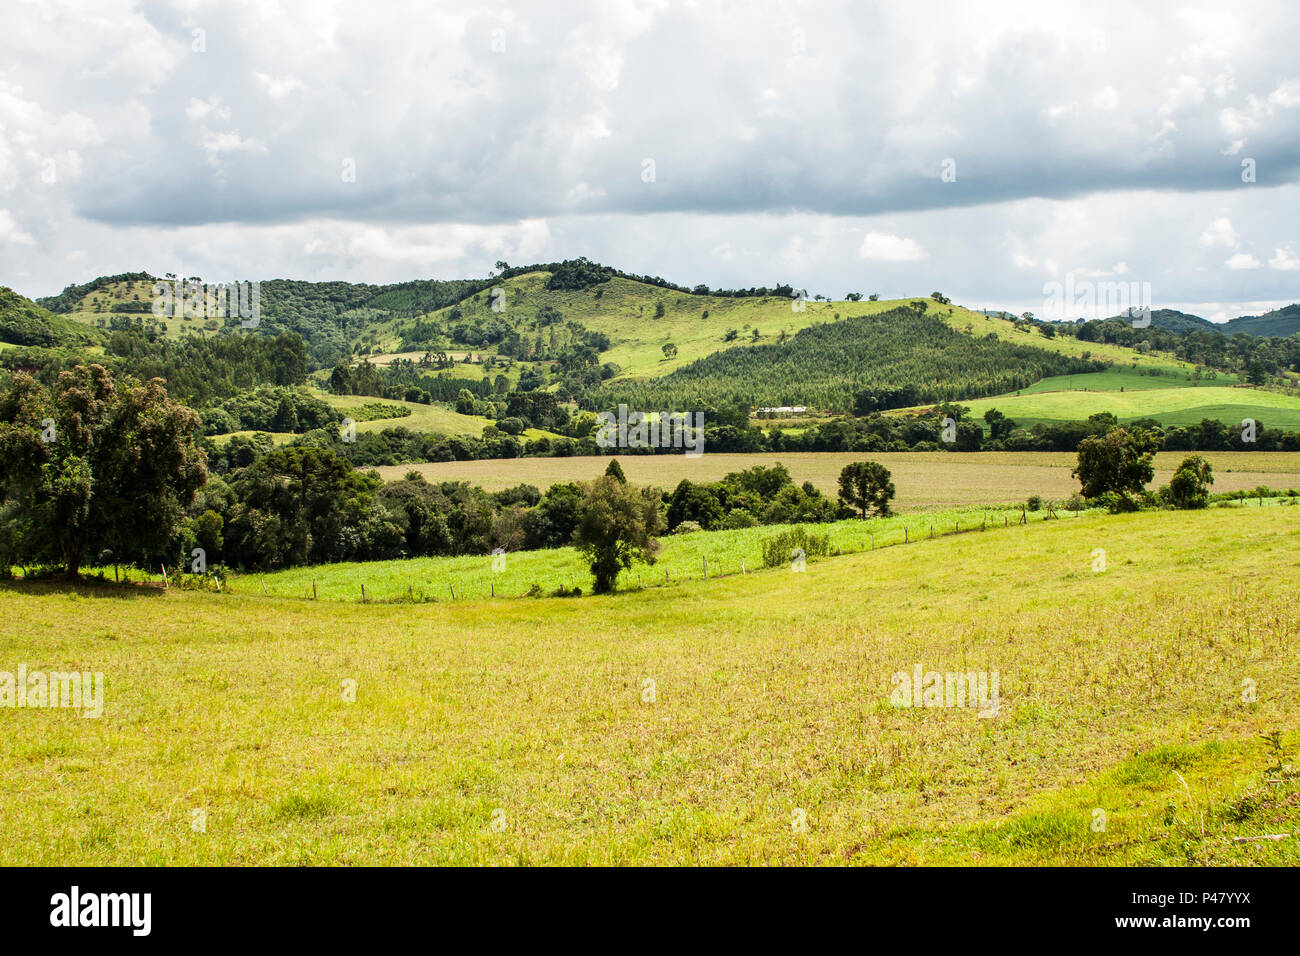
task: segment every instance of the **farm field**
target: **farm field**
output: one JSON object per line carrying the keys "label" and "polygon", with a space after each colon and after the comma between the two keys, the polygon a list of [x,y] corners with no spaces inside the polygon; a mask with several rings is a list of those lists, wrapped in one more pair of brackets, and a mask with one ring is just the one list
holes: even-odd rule
{"label": "farm field", "polygon": [[[1070,475],[1078,456],[1071,453],[1037,452],[961,452],[716,454],[707,452],[693,459],[682,455],[633,455],[617,456],[629,481],[672,490],[680,480],[715,481],[730,473],[757,465],[785,464],[796,482],[810,481],[828,495],[837,494],[839,473],[847,463],[867,459],[883,463],[891,471],[898,493],[893,505],[901,512],[1018,503],[1033,494],[1060,501],[1079,491],[1079,481]],[[379,467],[377,471],[389,481],[416,470],[431,481],[464,480],[493,491],[528,483],[544,489],[557,482],[590,480],[602,474],[610,459],[601,456],[452,462]],[[1216,492],[1254,489],[1260,485],[1284,489],[1300,486],[1300,452],[1235,453],[1201,453],[1213,465]],[[1168,482],[1185,453],[1163,451],[1156,456],[1154,488]]]}
{"label": "farm field", "polygon": [[401,426],[420,432],[433,432],[451,435],[467,434],[477,436],[481,434],[484,427],[492,422],[488,419],[480,416],[464,415],[441,405],[410,402],[366,396],[341,396],[319,391],[316,396],[326,402],[346,416],[365,405],[380,405],[409,410],[410,414],[403,417],[357,420],[355,429],[359,432],[376,431]]}
{"label": "farm field", "polygon": [[[1233,840],[1300,829],[1300,778],[1289,768],[1300,740],[1300,607],[1279,583],[1297,574],[1300,510],[1280,507],[1091,516],[943,538],[812,562],[803,575],[781,569],[601,597],[392,605],[265,597],[244,587],[231,594],[95,585],[4,584],[0,644],[6,661],[104,672],[104,716],[90,721],[69,710],[14,709],[0,738],[0,827],[21,837],[0,843],[2,864],[582,864],[1297,864],[1297,840]],[[920,664],[925,670],[999,673],[997,710],[891,706],[893,676]],[[1094,572],[1099,547],[1108,565]]]}
{"label": "farm field", "polygon": [[[269,595],[359,601],[363,584],[367,600],[408,600],[421,601],[549,594],[560,588],[590,590],[591,576],[588,565],[573,547],[507,553],[498,567],[491,556],[427,557],[388,561],[350,562],[301,567],[269,573],[236,575],[227,585],[242,590],[258,590]],[[763,543],[794,527],[827,539],[830,556],[916,543],[919,539],[990,527],[1001,528],[1020,520],[1021,510],[952,509],[863,520],[854,519],[815,525],[773,525],[739,529],[703,531],[663,537],[656,565],[623,572],[620,581],[623,587],[671,587],[688,580],[754,572],[764,568]],[[1051,520],[1045,511],[1025,515],[1029,524]],[[1057,513],[1061,520],[1085,520],[1093,514]],[[808,554],[806,564],[830,559]],[[1281,506],[1279,500],[1269,499],[1265,506]]]}
{"label": "farm field", "polygon": [[1196,387],[1146,388],[1118,391],[1067,390],[1048,391],[1043,380],[1033,389],[1014,394],[962,401],[980,419],[989,408],[995,408],[1021,425],[1028,426],[1039,422],[1078,421],[1098,412],[1111,412],[1123,423],[1140,418],[1153,418],[1165,425],[1187,425],[1199,423],[1203,419],[1215,419],[1239,428],[1243,419],[1252,418],[1271,428],[1276,427],[1286,430],[1300,430],[1300,398],[1261,389],[1202,384]]}

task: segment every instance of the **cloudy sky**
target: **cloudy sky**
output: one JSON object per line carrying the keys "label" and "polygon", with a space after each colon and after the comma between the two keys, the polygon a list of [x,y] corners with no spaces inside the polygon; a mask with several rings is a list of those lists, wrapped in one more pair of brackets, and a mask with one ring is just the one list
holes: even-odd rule
{"label": "cloudy sky", "polygon": [[962,304],[1044,312],[1047,282],[1149,283],[1152,302],[1220,319],[1300,300],[1300,7],[1290,2],[1197,3],[887,2],[441,2],[173,2],[6,0],[0,42],[0,281],[34,297],[101,274],[140,270],[200,275],[211,281],[277,277],[381,282],[485,275],[499,258],[515,264],[580,256],[689,285],[746,286],[788,282],[838,299],[851,290],[897,296],[943,291]]}

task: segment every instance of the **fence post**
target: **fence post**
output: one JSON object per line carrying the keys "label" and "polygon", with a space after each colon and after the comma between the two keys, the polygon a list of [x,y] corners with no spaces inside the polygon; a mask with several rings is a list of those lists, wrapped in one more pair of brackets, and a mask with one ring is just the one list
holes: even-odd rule
{"label": "fence post", "polygon": [[364,604],[367,600],[366,592],[364,583],[361,583],[361,591],[362,601]]}
{"label": "fence post", "polygon": [[317,599],[317,589],[316,582],[313,578],[312,585],[312,599],[315,600]]}
{"label": "fence post", "polygon": [[707,557],[702,554],[702,563],[703,575],[704,579],[707,579]]}

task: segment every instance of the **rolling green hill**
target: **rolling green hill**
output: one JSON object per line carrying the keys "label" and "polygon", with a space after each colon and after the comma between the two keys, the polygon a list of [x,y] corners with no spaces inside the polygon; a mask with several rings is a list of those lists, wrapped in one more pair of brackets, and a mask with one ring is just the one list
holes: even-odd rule
{"label": "rolling green hill", "polygon": [[905,406],[915,402],[966,399],[1026,387],[1046,375],[1097,371],[1092,363],[1020,342],[964,334],[937,317],[903,306],[873,315],[853,317],[809,327],[782,342],[724,349],[664,377],[644,382],[611,382],[595,397],[598,406],[626,403],[633,408],[690,408],[705,404],[736,403],[751,406],[803,404],[825,409],[869,411]]}
{"label": "rolling green hill", "polygon": [[[1120,418],[1153,417],[1172,425],[1209,416],[1233,423],[1250,416],[1284,428],[1294,421],[1298,402],[1274,392],[1244,392],[1235,374],[1206,374],[1145,342],[1137,348],[1079,339],[1035,323],[985,314],[932,298],[873,301],[795,301],[786,286],[721,293],[701,287],[688,291],[656,277],[635,276],[582,260],[510,269],[487,279],[421,280],[388,285],[272,280],[261,282],[262,324],[255,336],[291,331],[303,337],[313,381],[324,382],[334,364],[368,355],[382,367],[393,355],[416,359],[431,351],[476,358],[436,374],[480,380],[483,357],[503,359],[492,372],[517,387],[525,370],[541,371],[543,387],[571,392],[585,406],[687,407],[701,404],[808,405],[821,412],[854,409],[861,411],[948,400],[993,405],[1024,424],[1082,418],[1092,411],[1111,410]],[[116,328],[152,332],[168,339],[223,331],[239,320],[152,316],[152,277],[143,272],[101,277],[40,301],[59,316],[31,302],[12,308],[9,339],[17,344],[86,344]],[[1218,333],[1286,334],[1300,326],[1300,305],[1219,325],[1173,309],[1153,311],[1153,327],[1179,332],[1212,330]],[[479,432],[483,425],[444,420],[455,413],[424,409],[405,424]],[[1145,403],[1127,393],[1152,392]]]}
{"label": "rolling green hill", "polygon": [[6,287],[0,285],[0,343],[12,345],[45,347],[89,345],[97,341],[99,337],[80,325],[64,317],[57,315]]}

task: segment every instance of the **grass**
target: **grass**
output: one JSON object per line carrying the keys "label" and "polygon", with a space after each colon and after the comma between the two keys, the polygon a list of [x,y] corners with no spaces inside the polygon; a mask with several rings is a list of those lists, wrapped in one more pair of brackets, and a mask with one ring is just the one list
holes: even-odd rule
{"label": "grass", "polygon": [[[376,432],[391,428],[403,427],[413,432],[433,433],[447,435],[468,435],[479,437],[487,425],[496,423],[486,417],[461,414],[443,405],[417,403],[366,396],[336,395],[313,388],[313,395],[329,404],[345,416],[355,414],[366,406],[382,406],[406,410],[408,414],[398,417],[360,420],[362,414],[355,423],[357,433]],[[556,438],[557,434],[541,429],[531,428],[524,431],[520,437],[527,440],[545,437]],[[295,437],[294,433],[269,432],[275,444],[286,444]],[[223,435],[213,438],[218,443],[227,441],[232,435]],[[232,434],[250,436],[256,432],[240,431]]]}
{"label": "grass", "polygon": [[1254,388],[1207,385],[1195,387],[1152,388],[1117,391],[1072,390],[1068,391],[1026,390],[1021,393],[964,401],[974,417],[981,418],[988,409],[996,408],[1022,426],[1043,422],[1079,421],[1096,412],[1110,411],[1122,422],[1151,417],[1166,425],[1186,425],[1199,423],[1203,419],[1215,419],[1239,428],[1243,419],[1252,418],[1266,427],[1278,427],[1288,430],[1300,430],[1300,398]]}
{"label": "grass", "polygon": [[[2,667],[81,668],[105,673],[105,712],[97,721],[64,710],[6,709],[0,745],[0,864],[854,864],[877,863],[1299,864],[1300,818],[1293,753],[1300,742],[1300,608],[1281,584],[1296,576],[1300,511],[1241,508],[1103,516],[944,538],[812,563],[804,575],[778,570],[596,598],[461,602],[412,607],[106,586],[3,585]],[[1002,706],[987,720],[964,708],[894,708],[888,702],[892,675],[918,664],[937,671],[998,670]],[[1094,549],[1106,549],[1108,570],[1091,572]],[[1257,699],[1243,700],[1244,679],[1258,681]],[[1096,808],[1108,813],[1104,832],[1091,828]],[[1235,842],[1233,837],[1281,834],[1287,839]]]}
{"label": "grass", "polygon": [[[629,481],[672,489],[684,478],[699,482],[715,481],[730,473],[757,465],[785,464],[796,482],[810,481],[828,495],[837,495],[839,474],[846,463],[867,459],[881,462],[891,471],[897,490],[895,509],[906,512],[1024,502],[1032,493],[1060,501],[1079,491],[1079,482],[1069,474],[1078,461],[1074,453],[1039,452],[1031,453],[1006,452],[810,453],[730,454],[707,452],[693,459],[682,455],[625,455],[618,458]],[[600,456],[473,461],[387,466],[376,469],[388,480],[400,478],[409,471],[418,471],[431,481],[464,480],[493,491],[528,483],[544,489],[557,482],[595,479],[606,469],[609,459]],[[1286,488],[1300,487],[1300,452],[1214,452],[1202,454],[1214,467],[1214,491],[1250,490],[1260,486]],[[1152,487],[1167,483],[1186,453],[1164,451],[1156,456],[1156,475]]]}
{"label": "grass", "polygon": [[[573,547],[509,553],[496,567],[491,556],[429,557],[387,561],[339,563],[233,577],[227,587],[279,596],[302,597],[314,595],[321,600],[360,600],[362,584],[368,600],[443,601],[453,599],[524,596],[533,589],[547,595],[561,588],[591,590],[589,566]],[[1019,520],[1020,511],[961,509],[814,525],[772,526],[671,535],[661,538],[662,549],[653,567],[641,565],[620,575],[620,587],[674,586],[690,580],[752,572],[763,569],[763,543],[791,527],[802,527],[808,534],[828,537],[830,552],[852,553],[916,542],[930,535],[941,536],[959,531],[969,532],[984,524],[997,528]],[[1043,522],[1046,512],[1028,513],[1028,521]],[[808,556],[808,564],[826,559]],[[1060,520],[1078,520],[1071,515]]]}
{"label": "grass", "polygon": [[1139,369],[1128,366],[1116,366],[1102,372],[1074,375],[1047,377],[1017,393],[1024,395],[1048,392],[1076,391],[1113,392],[1158,389],[1220,387],[1239,384],[1236,375],[1220,373],[1213,379],[1194,380],[1191,370],[1156,366]]}
{"label": "grass", "polygon": [[485,417],[460,414],[442,405],[418,403],[376,398],[369,396],[345,396],[322,392],[316,395],[346,416],[353,410],[368,405],[383,405],[406,409],[411,413],[403,417],[356,422],[357,432],[377,431],[400,426],[416,432],[430,432],[451,435],[481,435],[483,428],[492,422]]}

